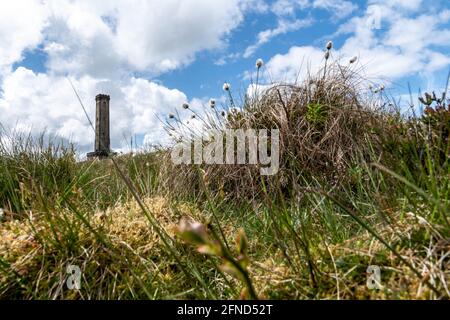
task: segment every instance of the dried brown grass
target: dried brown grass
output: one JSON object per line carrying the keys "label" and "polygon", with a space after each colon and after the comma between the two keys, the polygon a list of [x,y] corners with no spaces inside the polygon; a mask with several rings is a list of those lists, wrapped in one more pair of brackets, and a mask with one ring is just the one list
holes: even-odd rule
{"label": "dried brown grass", "polygon": [[[259,196],[262,190],[262,179],[269,191],[283,189],[290,192],[303,184],[304,180],[312,177],[338,186],[347,176],[347,169],[362,159],[367,160],[375,154],[381,155],[382,145],[380,136],[389,134],[390,128],[386,119],[388,114],[381,111],[368,91],[368,82],[349,67],[343,67],[337,62],[328,66],[325,73],[321,69],[316,76],[311,75],[301,83],[293,85],[289,84],[274,84],[256,97],[246,97],[242,110],[232,110],[222,119],[213,115],[204,117],[205,129],[215,128],[220,130],[229,129],[280,129],[280,171],[276,177],[261,178],[259,165],[206,165],[196,166],[186,165],[174,166],[170,164],[170,155],[166,154],[166,158],[161,160],[169,164],[161,174],[161,180],[167,182],[166,189],[181,195],[202,194],[202,178],[210,189],[224,197],[237,197],[254,198]],[[174,136],[189,139],[180,132]],[[175,126],[171,126],[171,132],[176,131]]]}

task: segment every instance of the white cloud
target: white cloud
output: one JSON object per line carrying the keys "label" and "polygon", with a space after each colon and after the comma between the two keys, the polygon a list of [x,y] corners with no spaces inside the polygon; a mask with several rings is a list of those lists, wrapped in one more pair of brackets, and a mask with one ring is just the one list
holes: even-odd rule
{"label": "white cloud", "polygon": [[294,15],[296,11],[300,9],[304,9],[308,6],[309,2],[308,0],[276,0],[272,5],[271,10],[278,16]]}
{"label": "white cloud", "polygon": [[100,0],[50,0],[44,1],[36,0],[0,2],[0,58],[4,66],[19,61],[24,49],[32,49],[43,43],[49,56],[48,68],[54,71],[82,74],[87,73],[94,76],[110,75],[108,70],[116,70],[125,67],[129,69],[149,72],[155,74],[172,70],[188,65],[194,60],[197,53],[204,50],[214,50],[226,46],[226,38],[243,20],[244,11],[252,11],[263,12],[267,6],[254,0],[162,0],[131,0],[127,1],[113,0],[106,3]]}
{"label": "white cloud", "polygon": [[43,37],[42,30],[45,25],[46,17],[45,9],[38,0],[16,0],[14,1],[2,1],[0,5],[0,79],[1,77],[1,72],[10,67],[14,62],[19,61],[22,57],[24,50],[34,48],[42,41]]}
{"label": "white cloud", "polygon": [[[341,58],[344,64],[353,56],[358,56],[358,64],[363,67],[367,77],[389,80],[394,80],[411,75],[420,74],[425,77],[429,74],[450,66],[450,56],[447,52],[450,45],[450,30],[443,25],[450,20],[450,14],[447,9],[438,13],[422,11],[420,15],[412,12],[419,9],[420,1],[408,1],[391,0],[386,2],[376,1],[370,2],[378,7],[383,28],[375,31],[367,22],[371,13],[368,6],[365,15],[358,17],[354,17],[340,27],[335,36],[349,35],[342,46],[333,50],[334,58]],[[284,80],[296,80],[298,74],[303,75],[299,63],[304,55],[311,63],[310,69],[319,68],[323,63],[323,49],[308,47],[292,47],[287,54],[274,56],[268,63],[268,68],[273,78]]]}
{"label": "white cloud", "polygon": [[[226,48],[228,35],[243,21],[244,13],[249,11],[261,13],[268,11],[268,6],[263,2],[255,0],[131,0],[127,1],[113,0],[107,2],[98,0],[16,0],[0,2],[0,105],[1,123],[9,127],[38,133],[45,129],[51,134],[57,134],[78,144],[83,152],[92,149],[93,133],[65,76],[70,76],[83,99],[90,115],[94,114],[94,96],[100,92],[111,92],[111,126],[113,147],[121,150],[126,143],[122,136],[134,134],[150,137],[156,144],[164,135],[162,125],[154,114],[158,114],[163,118],[174,108],[178,107],[188,99],[185,94],[177,90],[172,90],[148,80],[130,76],[137,71],[155,75],[182,67],[191,63],[199,52]],[[37,73],[22,67],[12,71],[12,65],[21,60],[25,50],[32,50],[39,47],[47,54],[46,73]]]}
{"label": "white cloud", "polygon": [[346,17],[356,10],[358,7],[357,5],[349,1],[329,0],[314,0],[312,4],[313,8],[318,8],[327,10],[333,13],[333,15],[339,18],[343,18]]}
{"label": "white cloud", "polygon": [[347,16],[357,9],[358,6],[348,1],[324,0],[316,0],[312,1],[306,0],[277,0],[271,5],[270,11],[277,16],[277,26],[274,28],[264,30],[258,33],[256,42],[253,44],[247,47],[243,54],[244,59],[252,56],[260,47],[269,42],[275,37],[307,27],[311,26],[314,22],[314,19],[310,18],[298,19],[296,17],[299,11],[305,11],[309,9],[323,9],[332,13],[332,15],[340,19]]}
{"label": "white cloud", "polygon": [[330,12],[335,16],[339,18],[343,18],[347,16],[359,7],[350,1],[342,0],[277,0],[272,4],[271,8],[272,12],[279,16],[294,16],[297,11],[308,9],[322,9],[326,10]]}
{"label": "white cloud", "polygon": [[140,70],[150,69],[160,72],[171,70],[184,66],[192,62],[196,53],[203,50],[210,50],[219,48],[224,45],[223,38],[241,23],[243,16],[236,0],[192,0],[172,1],[139,1],[139,6],[127,3],[122,5],[118,11],[117,18],[117,28],[114,45],[118,53],[127,60],[129,64]]}
{"label": "white cloud", "polygon": [[265,72],[267,80],[277,83],[280,82],[290,82],[304,79],[309,72],[315,73],[323,64],[324,60],[324,51],[310,46],[305,47],[292,47],[286,55],[279,54],[275,56],[267,63]]}
{"label": "white cloud", "polygon": [[269,29],[262,31],[258,34],[256,43],[246,48],[246,49],[243,55],[244,58],[248,58],[252,56],[261,46],[267,43],[277,36],[301,29],[302,28],[312,25],[313,21],[312,19],[308,19],[291,21],[283,19],[278,21],[278,26],[273,29]]}
{"label": "white cloud", "polygon": [[[68,80],[63,77],[41,74],[37,74],[30,70],[21,67],[6,76],[3,85],[3,94],[0,100],[0,114],[2,114],[2,123],[10,128],[20,129],[26,132],[30,131],[37,134],[45,130],[50,134],[54,134],[70,140],[78,145],[82,153],[91,150],[93,145],[94,134],[77,100]],[[128,141],[124,141],[124,136],[149,134],[155,143],[161,142],[165,135],[162,125],[154,115],[159,115],[162,119],[175,108],[179,107],[187,98],[183,93],[177,90],[171,90],[165,87],[144,79],[133,78],[120,81],[100,80],[87,76],[72,80],[83,101],[88,113],[92,119],[95,112],[95,95],[100,92],[111,92],[111,132],[114,149],[124,148]]]}
{"label": "white cloud", "polygon": [[372,0],[368,2],[370,3],[368,4],[377,4],[393,8],[405,9],[414,11],[415,10],[419,9],[423,1],[421,0]]}
{"label": "white cloud", "polygon": [[[449,20],[447,13],[449,11],[445,11],[436,16],[428,15],[424,15],[414,18],[403,18],[395,21],[387,34],[384,44],[390,46],[399,46],[403,51],[407,51],[411,52],[416,51],[421,51],[422,49],[431,45],[444,45],[450,42],[450,30],[439,30],[439,26]],[[435,34],[439,36],[429,36]]]}

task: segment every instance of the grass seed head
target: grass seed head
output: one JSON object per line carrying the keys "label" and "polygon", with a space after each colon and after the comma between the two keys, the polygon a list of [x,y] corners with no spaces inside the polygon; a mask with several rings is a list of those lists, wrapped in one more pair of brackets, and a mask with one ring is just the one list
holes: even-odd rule
{"label": "grass seed head", "polygon": [[262,59],[258,59],[256,62],[256,68],[259,69],[264,65],[264,61]]}
{"label": "grass seed head", "polygon": [[330,40],[327,44],[326,48],[328,49],[326,50],[331,50],[333,47],[333,42],[331,41]]}

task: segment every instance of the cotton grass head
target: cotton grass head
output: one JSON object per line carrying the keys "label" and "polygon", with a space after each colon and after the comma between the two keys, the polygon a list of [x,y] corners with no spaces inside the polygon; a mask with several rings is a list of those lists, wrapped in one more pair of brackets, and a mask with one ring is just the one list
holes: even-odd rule
{"label": "cotton grass head", "polygon": [[172,113],[171,113],[168,115],[169,119],[175,119],[175,115]]}
{"label": "cotton grass head", "polygon": [[186,110],[190,108],[188,107],[190,107],[188,103],[184,103],[182,106],[184,110],[185,109]]}
{"label": "cotton grass head", "polygon": [[225,91],[230,91],[231,87],[231,85],[230,84],[226,82],[225,84],[224,82],[223,89]]}
{"label": "cotton grass head", "polygon": [[352,64],[355,63],[358,59],[356,56],[354,57],[349,61],[351,65]]}
{"label": "cotton grass head", "polygon": [[262,59],[258,59],[256,62],[256,68],[259,69],[264,66],[264,61]]}
{"label": "cotton grass head", "polygon": [[333,47],[333,42],[331,41],[329,41],[326,46],[326,48],[328,51],[332,49]]}
{"label": "cotton grass head", "polygon": [[210,106],[213,110],[216,106],[216,101],[213,99],[211,99],[210,102]]}

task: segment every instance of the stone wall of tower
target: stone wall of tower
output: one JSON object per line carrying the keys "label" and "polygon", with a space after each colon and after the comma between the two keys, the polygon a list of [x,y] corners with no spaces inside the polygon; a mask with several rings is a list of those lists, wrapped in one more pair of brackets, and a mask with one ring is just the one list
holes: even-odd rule
{"label": "stone wall of tower", "polygon": [[100,153],[110,153],[110,118],[109,114],[110,96],[101,94],[96,96],[96,125],[95,148],[95,152]]}

